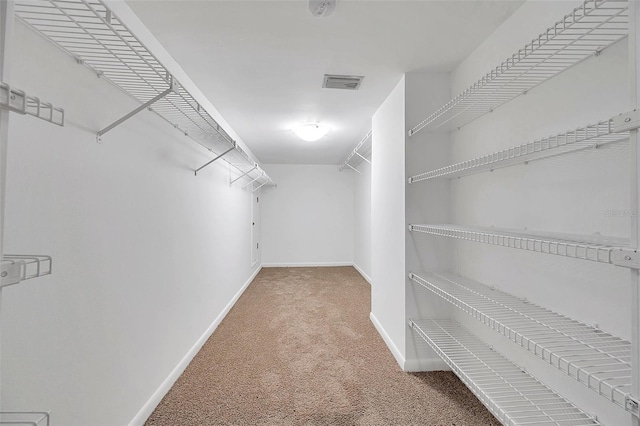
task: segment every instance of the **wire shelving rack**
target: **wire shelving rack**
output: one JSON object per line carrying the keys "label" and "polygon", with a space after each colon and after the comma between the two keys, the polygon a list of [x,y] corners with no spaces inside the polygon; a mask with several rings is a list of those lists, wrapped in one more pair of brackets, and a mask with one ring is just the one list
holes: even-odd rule
{"label": "wire shelving rack", "polygon": [[631,343],[612,335],[502,291],[450,273],[420,272],[413,272],[408,275],[411,280],[434,293],[477,320],[513,341],[597,393],[624,408],[631,391]]}
{"label": "wire shelving rack", "polygon": [[17,255],[5,254],[1,263],[0,272],[0,287],[17,284],[22,281],[52,274],[52,260],[51,256],[45,255]]}
{"label": "wire shelving rack", "polygon": [[4,83],[0,83],[0,106],[9,110],[25,115],[30,115],[59,126],[64,126],[64,109],[53,106],[51,103],[45,102],[36,97],[28,95],[24,92],[8,85]]}
{"label": "wire shelving rack", "polygon": [[453,225],[423,225],[413,224],[408,227],[410,231],[469,241],[477,242],[530,251],[591,261],[614,264],[616,260],[615,255],[620,249],[629,245],[629,241],[623,238],[607,237],[596,235],[592,236],[528,231],[523,232],[514,230],[497,228],[468,227]]}
{"label": "wire shelving rack", "polygon": [[629,131],[617,132],[613,125],[613,119],[610,119],[531,142],[479,157],[461,162],[409,177],[408,181],[410,184],[426,180],[446,178],[455,178],[493,170],[514,165],[542,159],[604,145],[629,139]]}
{"label": "wire shelving rack", "polygon": [[409,321],[410,327],[436,352],[500,422],[507,426],[524,425],[596,425],[600,424],[596,419],[580,410],[570,402],[540,382],[474,336],[452,320],[421,319]]}
{"label": "wire shelving rack", "polygon": [[256,169],[257,180],[250,174],[245,176],[253,190],[272,182],[268,176],[232,138],[192,95],[172,76],[170,72],[107,6],[100,0],[17,0],[15,7],[15,13],[17,17],[64,51],[139,102],[141,106],[129,114],[98,132],[98,138],[137,112],[149,108],[177,129],[213,153],[215,157],[212,161],[197,169],[195,173],[219,158],[224,159],[241,174],[246,173],[246,166]]}
{"label": "wire shelving rack", "polygon": [[340,172],[346,168],[349,168],[358,173],[362,173],[356,168],[364,161],[371,164],[372,144],[372,130],[369,130],[365,136],[360,141],[350,153],[345,160],[339,167]]}
{"label": "wire shelving rack", "polygon": [[474,120],[533,88],[563,71],[595,54],[628,35],[628,0],[586,0],[581,7],[575,9],[521,49],[489,72],[474,84],[416,125],[409,132],[410,137],[426,127],[432,130],[443,129],[452,130],[460,127]]}
{"label": "wire shelving rack", "polygon": [[7,426],[49,426],[50,422],[50,416],[48,412],[0,412],[0,425]]}

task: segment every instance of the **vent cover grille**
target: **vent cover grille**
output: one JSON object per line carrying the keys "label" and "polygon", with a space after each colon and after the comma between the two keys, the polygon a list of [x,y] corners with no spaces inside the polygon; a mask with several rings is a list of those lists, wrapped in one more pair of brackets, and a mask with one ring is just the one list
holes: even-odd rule
{"label": "vent cover grille", "polygon": [[364,77],[363,76],[343,75],[334,75],[324,74],[323,88],[339,89],[348,90],[358,90],[361,84]]}

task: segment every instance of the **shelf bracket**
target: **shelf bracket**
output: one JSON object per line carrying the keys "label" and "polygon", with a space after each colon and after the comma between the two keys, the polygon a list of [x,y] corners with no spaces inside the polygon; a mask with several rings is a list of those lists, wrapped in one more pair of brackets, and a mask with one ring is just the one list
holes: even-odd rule
{"label": "shelf bracket", "polygon": [[211,164],[217,160],[221,158],[228,153],[234,149],[235,149],[235,143],[234,146],[233,146],[221,154],[217,156],[216,157],[197,169],[194,172],[196,176],[199,171]]}
{"label": "shelf bracket", "polygon": [[640,111],[634,109],[634,110],[624,113],[620,114],[616,116],[611,119],[611,131],[614,133],[619,133],[634,130],[640,128]]}
{"label": "shelf bracket", "polygon": [[268,183],[270,182],[268,180],[263,183],[259,185],[259,186],[252,190],[252,192],[255,192],[264,186]]}
{"label": "shelf bracket", "polygon": [[127,114],[103,129],[97,132],[97,140],[100,141],[102,136],[109,131],[121,124],[141,111],[148,108],[156,102],[165,97],[172,92],[177,91],[177,84],[176,80],[170,77],[170,87],[164,91],[154,97],[148,101],[142,104]]}
{"label": "shelf bracket", "polygon": [[264,176],[264,172],[263,172],[254,179],[249,182],[244,186],[241,188],[243,189],[247,188],[262,177]]}
{"label": "shelf bracket", "polygon": [[254,164],[254,167],[239,176],[231,181],[230,184],[231,185],[240,179],[246,176],[250,173],[257,168],[257,164]]}
{"label": "shelf bracket", "polygon": [[636,398],[628,394],[625,398],[625,409],[632,414],[637,417],[640,417],[640,401]]}
{"label": "shelf bracket", "polygon": [[640,269],[640,253],[638,250],[625,248],[619,248],[611,251],[611,263],[617,266],[626,267],[632,269]]}
{"label": "shelf bracket", "polygon": [[372,163],[372,162],[358,152],[356,150],[355,154],[360,157],[360,158],[366,162],[371,165]]}
{"label": "shelf bracket", "polygon": [[349,164],[347,162],[346,165],[347,166],[354,171],[362,175],[363,173],[358,170]]}

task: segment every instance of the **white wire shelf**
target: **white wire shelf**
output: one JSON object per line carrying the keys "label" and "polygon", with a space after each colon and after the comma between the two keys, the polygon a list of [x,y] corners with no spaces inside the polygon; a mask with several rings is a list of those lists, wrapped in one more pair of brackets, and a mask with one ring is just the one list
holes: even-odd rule
{"label": "white wire shelf", "polygon": [[609,237],[597,235],[580,235],[516,230],[495,228],[467,227],[452,225],[423,225],[413,224],[408,226],[411,232],[416,232],[451,238],[483,243],[524,250],[598,262],[616,264],[614,252],[619,252],[621,248],[629,246],[629,241],[623,238]]}
{"label": "white wire shelf", "polygon": [[242,166],[254,167],[255,163],[217,122],[171,74],[147,48],[115,15],[101,0],[17,0],[15,7],[16,16],[50,41],[142,104],[140,107],[114,123],[98,132],[100,136],[141,110],[147,107],[164,119],[177,129],[216,155],[213,160],[196,170],[196,172],[221,158],[238,169],[242,174],[245,170]]}
{"label": "white wire shelf", "polygon": [[447,364],[460,379],[503,425],[511,426],[520,425],[554,425],[571,426],[600,424],[594,417],[585,413],[488,346],[454,321],[450,320],[414,319],[409,322],[411,327]]}
{"label": "white wire shelf", "polygon": [[413,272],[408,275],[412,281],[431,291],[461,310],[529,351],[602,396],[622,407],[626,407],[626,401],[631,392],[631,343],[609,334],[509,294],[466,278],[447,273],[421,272]]}
{"label": "white wire shelf", "polygon": [[410,184],[427,180],[445,178],[455,178],[497,169],[523,163],[578,151],[624,140],[629,139],[629,131],[616,133],[612,125],[614,119],[610,119],[531,142],[480,157],[412,176],[407,179]]}
{"label": "white wire shelf", "polygon": [[52,257],[45,255],[17,255],[5,254],[1,263],[0,272],[0,287],[17,284],[22,281],[52,274]]}
{"label": "white wire shelf", "polygon": [[552,77],[589,57],[626,36],[628,32],[628,0],[586,0],[581,7],[575,9],[521,49],[492,70],[470,87],[412,128],[409,132],[410,136],[427,127],[432,130],[443,128],[450,130],[461,127],[531,89]]}
{"label": "white wire shelf", "polygon": [[26,93],[13,87],[11,87],[7,84],[0,82],[0,106],[9,110],[25,115],[30,115],[59,126],[64,126],[64,110],[54,106],[50,103],[45,102],[36,97],[27,95]]}
{"label": "white wire shelf", "polygon": [[49,426],[50,418],[49,413],[45,412],[0,412],[0,425],[7,426]]}
{"label": "white wire shelf", "polygon": [[360,164],[364,161],[371,164],[372,144],[372,130],[369,130],[347,157],[338,169],[341,171],[346,168],[349,168],[356,172],[361,173],[357,168]]}

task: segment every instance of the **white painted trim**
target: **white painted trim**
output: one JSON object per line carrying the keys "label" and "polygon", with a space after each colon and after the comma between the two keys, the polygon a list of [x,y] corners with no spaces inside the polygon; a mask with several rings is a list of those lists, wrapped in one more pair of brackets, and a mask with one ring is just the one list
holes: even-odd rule
{"label": "white painted trim", "polygon": [[370,319],[376,329],[381,336],[398,363],[400,367],[404,370],[405,358],[395,345],[389,336],[375,316],[372,311],[370,314]]}
{"label": "white painted trim", "polygon": [[310,262],[308,263],[263,263],[262,267],[266,268],[277,267],[321,267],[344,266],[353,266],[353,262]]}
{"label": "white painted trim", "polygon": [[258,267],[252,275],[230,301],[198,340],[170,373],[167,377],[140,410],[129,423],[129,426],[142,426],[153,412],[162,399],[167,393],[202,347],[243,293],[260,271],[262,267]]}
{"label": "white painted trim", "polygon": [[372,279],[356,264],[354,262],[352,266],[360,273],[360,274],[371,286],[372,284]]}

